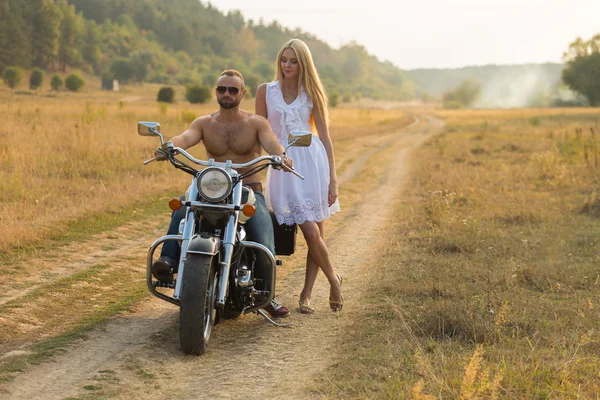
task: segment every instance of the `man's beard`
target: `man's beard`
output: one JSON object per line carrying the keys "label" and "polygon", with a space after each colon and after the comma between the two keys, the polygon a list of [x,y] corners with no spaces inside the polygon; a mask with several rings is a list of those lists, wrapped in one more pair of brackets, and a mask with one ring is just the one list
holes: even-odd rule
{"label": "man's beard", "polygon": [[219,105],[224,109],[229,109],[237,107],[240,104],[241,100],[241,99],[236,101],[234,100],[230,102],[223,102],[222,99],[220,100],[218,100]]}

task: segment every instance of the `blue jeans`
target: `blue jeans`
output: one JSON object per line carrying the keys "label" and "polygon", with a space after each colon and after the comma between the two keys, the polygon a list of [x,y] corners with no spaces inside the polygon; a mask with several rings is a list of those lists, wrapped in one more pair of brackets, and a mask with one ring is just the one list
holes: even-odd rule
{"label": "blue jeans", "polygon": [[[275,255],[275,249],[273,225],[271,217],[266,205],[265,199],[263,193],[259,191],[255,191],[256,201],[255,200],[256,213],[245,224],[248,239],[261,244],[268,248]],[[255,270],[258,276],[262,277],[269,276],[267,273],[269,271],[270,261],[268,257],[260,250],[255,251],[257,259],[255,265]],[[169,240],[164,243],[161,252],[161,256],[166,256],[171,258],[178,263],[180,258],[180,247],[177,241]],[[185,218],[186,208],[182,208],[173,212],[171,222],[167,234],[172,235],[178,234],[180,221]]]}

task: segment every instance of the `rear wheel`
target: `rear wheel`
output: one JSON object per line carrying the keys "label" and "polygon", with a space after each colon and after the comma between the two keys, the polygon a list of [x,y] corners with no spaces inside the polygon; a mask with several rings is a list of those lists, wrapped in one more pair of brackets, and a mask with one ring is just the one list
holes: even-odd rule
{"label": "rear wheel", "polygon": [[216,316],[215,300],[218,277],[212,261],[213,257],[205,255],[189,254],[183,272],[180,299],[180,344],[183,351],[188,354],[200,355],[205,352],[209,342]]}

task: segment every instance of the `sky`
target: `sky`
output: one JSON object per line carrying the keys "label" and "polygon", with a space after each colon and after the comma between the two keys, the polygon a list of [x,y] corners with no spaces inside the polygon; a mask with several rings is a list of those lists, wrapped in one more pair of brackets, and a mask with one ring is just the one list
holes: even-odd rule
{"label": "sky", "polygon": [[586,40],[600,32],[600,0],[465,0],[459,1],[445,0],[365,0],[300,0],[296,1],[274,0],[203,0],[225,13],[231,10],[240,10],[246,20],[252,19],[257,23],[261,17],[267,23],[276,20],[282,25],[291,29],[300,28],[337,49],[353,40],[364,46],[368,52],[382,61],[389,60],[401,69],[430,68],[456,68],[473,65],[560,62],[563,52],[567,50],[570,43],[579,36]]}

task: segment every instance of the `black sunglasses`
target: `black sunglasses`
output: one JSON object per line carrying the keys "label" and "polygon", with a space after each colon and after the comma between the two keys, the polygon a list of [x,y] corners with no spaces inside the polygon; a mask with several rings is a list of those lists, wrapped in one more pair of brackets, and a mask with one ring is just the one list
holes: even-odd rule
{"label": "black sunglasses", "polygon": [[230,91],[228,92],[232,95],[236,95],[239,93],[240,89],[236,87],[230,86],[232,87],[226,86],[217,86],[216,89],[217,93],[221,94],[225,94],[226,91]]}

